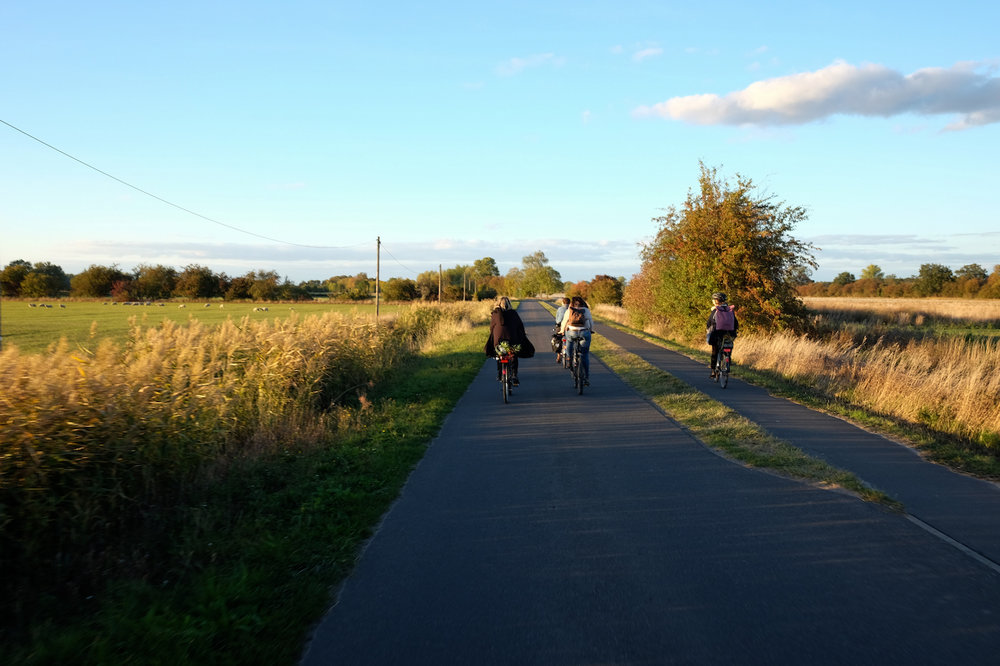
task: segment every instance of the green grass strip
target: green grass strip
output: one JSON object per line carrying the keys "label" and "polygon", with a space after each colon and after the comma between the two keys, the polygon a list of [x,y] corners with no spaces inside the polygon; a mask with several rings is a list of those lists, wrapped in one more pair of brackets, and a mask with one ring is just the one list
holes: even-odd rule
{"label": "green grass strip", "polygon": [[636,355],[628,352],[599,335],[594,335],[593,350],[602,361],[628,384],[646,397],[705,444],[729,458],[752,467],[766,469],[786,477],[802,480],[828,488],[843,488],[867,501],[878,502],[898,511],[903,506],[884,493],[868,486],[850,472],[834,467],[767,433],[763,428],[668,373],[653,366]]}

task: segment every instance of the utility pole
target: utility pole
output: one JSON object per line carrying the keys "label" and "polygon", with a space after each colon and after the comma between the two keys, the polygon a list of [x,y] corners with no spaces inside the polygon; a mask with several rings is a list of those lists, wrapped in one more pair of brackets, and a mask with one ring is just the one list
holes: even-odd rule
{"label": "utility pole", "polygon": [[377,249],[376,272],[375,298],[376,322],[378,321],[379,315],[380,293],[380,235],[377,238]]}

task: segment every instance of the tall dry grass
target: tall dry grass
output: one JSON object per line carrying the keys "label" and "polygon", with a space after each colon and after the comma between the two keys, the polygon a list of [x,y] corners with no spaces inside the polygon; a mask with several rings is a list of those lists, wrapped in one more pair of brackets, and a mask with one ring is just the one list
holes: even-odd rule
{"label": "tall dry grass", "polygon": [[[920,423],[968,439],[995,456],[1000,452],[1000,343],[997,339],[972,339],[934,335],[932,331],[915,338],[886,335],[888,320],[904,326],[915,326],[932,316],[957,322],[990,321],[990,313],[1000,313],[1000,304],[991,302],[926,299],[822,299],[821,305],[837,307],[836,300],[844,312],[856,312],[866,308],[881,326],[831,328],[823,338],[785,333],[741,333],[734,348],[734,363],[775,372],[827,394],[915,423]],[[594,313],[631,326],[625,309],[599,305]],[[668,338],[669,332],[647,331]],[[701,341],[685,340],[695,348]],[[880,305],[892,306],[882,311]]]}
{"label": "tall dry grass", "polygon": [[969,341],[959,338],[932,338],[911,341],[903,345],[877,343],[860,347],[851,341],[817,340],[784,334],[766,335],[740,335],[734,356],[737,363],[773,371],[817,388],[827,394],[844,398],[866,407],[969,439],[996,453],[1000,448],[1000,368],[997,341]]}
{"label": "tall dry grass", "polygon": [[208,482],[242,459],[265,456],[330,442],[339,429],[351,427],[355,420],[344,415],[405,356],[416,351],[425,340],[451,330],[464,330],[488,317],[488,306],[479,303],[438,306],[416,306],[376,322],[337,313],[281,320],[231,320],[219,326],[166,322],[152,329],[134,325],[123,345],[106,340],[89,349],[73,349],[63,342],[45,354],[24,354],[9,346],[0,355],[0,562],[5,581],[24,590],[24,576],[55,575],[72,579],[132,559],[138,567],[146,554],[130,544],[136,533],[170,517],[171,507],[184,502],[190,490]]}

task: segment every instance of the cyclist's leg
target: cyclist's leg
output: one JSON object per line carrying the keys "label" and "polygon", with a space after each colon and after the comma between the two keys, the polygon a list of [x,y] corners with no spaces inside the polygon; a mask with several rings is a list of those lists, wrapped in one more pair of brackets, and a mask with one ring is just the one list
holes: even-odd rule
{"label": "cyclist's leg", "polygon": [[589,382],[589,351],[591,340],[591,331],[587,330],[582,332],[582,339],[580,340],[582,355],[581,354],[583,371],[583,377],[585,381]]}
{"label": "cyclist's leg", "polygon": [[709,343],[711,347],[710,368],[712,377],[715,376],[717,361],[721,345],[721,341],[716,332],[712,332]]}
{"label": "cyclist's leg", "polygon": [[518,358],[515,354],[511,356],[509,369],[511,373],[512,377],[512,382],[516,387],[519,383],[518,376]]}

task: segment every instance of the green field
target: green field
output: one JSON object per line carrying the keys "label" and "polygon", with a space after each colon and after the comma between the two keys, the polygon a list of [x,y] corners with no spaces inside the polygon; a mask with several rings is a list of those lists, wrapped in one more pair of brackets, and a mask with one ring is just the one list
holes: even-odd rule
{"label": "green field", "polygon": [[[84,301],[61,301],[35,302],[35,307],[31,307],[32,300],[5,300],[0,305],[0,320],[2,339],[4,349],[15,346],[25,353],[44,353],[49,347],[64,337],[71,346],[94,347],[103,337],[123,341],[134,324],[153,327],[168,319],[181,323],[196,319],[206,324],[218,324],[230,318],[237,320],[249,316],[255,319],[284,318],[293,315],[303,316],[333,311],[351,314],[375,316],[374,303],[350,304],[334,304],[322,302],[286,303],[208,302],[169,303],[146,305],[129,305]],[[401,306],[380,304],[379,314],[384,315],[397,311]]]}

